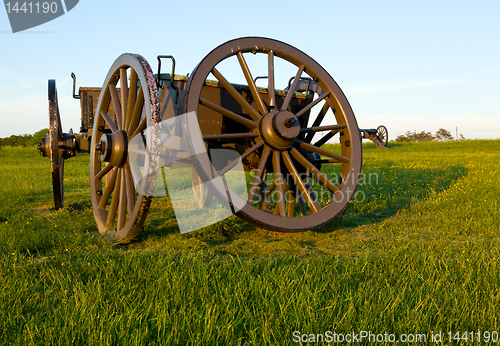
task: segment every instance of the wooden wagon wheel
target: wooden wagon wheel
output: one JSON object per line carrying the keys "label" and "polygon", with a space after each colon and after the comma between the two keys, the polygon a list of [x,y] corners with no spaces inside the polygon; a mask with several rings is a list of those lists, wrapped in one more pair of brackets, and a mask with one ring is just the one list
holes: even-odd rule
{"label": "wooden wagon wheel", "polygon": [[[249,160],[253,155],[258,157],[247,174],[248,198],[236,212],[237,216],[264,228],[280,231],[304,231],[325,224],[343,212],[354,194],[359,180],[362,158],[360,133],[353,112],[345,96],[332,78],[318,63],[301,51],[287,44],[267,38],[249,37],[230,41],[216,48],[201,61],[190,76],[185,89],[182,106],[182,113],[196,112],[205,143],[191,142],[195,152],[202,152],[204,144],[208,147],[232,147],[240,152],[242,161]],[[207,78],[218,80],[218,85],[232,100],[225,102],[206,98],[204,93]],[[246,93],[226,79],[230,75],[222,70],[227,66],[239,67],[248,85]],[[293,71],[294,78],[288,92],[279,92],[276,88],[277,75],[275,68]],[[299,95],[294,92],[303,76],[318,84],[321,94],[315,96]],[[266,89],[256,87],[249,66],[264,66],[268,75]],[[208,155],[197,155],[195,159],[200,175],[208,181],[213,168]],[[205,126],[207,117],[214,113],[219,115],[224,125],[222,133],[217,134]],[[339,149],[321,148],[337,134],[340,141]],[[219,199],[225,197],[225,191],[213,190],[214,196]],[[219,171],[220,176],[230,170],[234,163],[230,163]],[[260,57],[264,62],[251,65],[246,62]],[[303,103],[292,107],[293,100],[302,97]],[[187,138],[192,138],[189,134],[194,124],[187,124]],[[328,133],[314,140],[323,131]],[[325,119],[331,119],[327,125]],[[316,116],[308,116],[313,112]]]}
{"label": "wooden wagon wheel", "polygon": [[49,137],[43,137],[41,142],[37,148],[45,157],[50,157],[51,161],[51,169],[53,186],[54,202],[55,209],[58,210],[64,206],[64,191],[63,187],[64,165],[64,160],[76,155],[75,137],[71,130],[69,134],[62,132],[61,120],[59,111],[56,84],[55,80],[48,80],[49,122]]}
{"label": "wooden wagon wheel", "polygon": [[64,165],[63,150],[59,148],[59,142],[63,142],[63,137],[58,102],[56,84],[55,80],[48,80],[48,87],[49,113],[49,137],[50,153],[54,200],[55,209],[57,210],[63,207],[64,203],[63,185]]}
{"label": "wooden wagon wheel", "polygon": [[[161,121],[157,88],[153,73],[147,61],[139,55],[123,54],[113,64],[105,80],[99,98],[93,128],[90,156],[90,181],[92,205],[96,222],[100,233],[115,241],[123,243],[129,242],[140,231],[145,220],[151,203],[152,195],[144,195],[136,192],[129,160],[128,149],[130,141],[137,135],[141,136],[150,149],[154,150],[156,142],[150,131],[144,131]],[[143,169],[148,169],[148,162]],[[158,167],[150,167],[153,171]]]}
{"label": "wooden wagon wheel", "polygon": [[385,146],[387,146],[388,142],[388,132],[387,128],[383,125],[379,125],[381,126],[377,127],[377,133],[376,135],[380,142]]}

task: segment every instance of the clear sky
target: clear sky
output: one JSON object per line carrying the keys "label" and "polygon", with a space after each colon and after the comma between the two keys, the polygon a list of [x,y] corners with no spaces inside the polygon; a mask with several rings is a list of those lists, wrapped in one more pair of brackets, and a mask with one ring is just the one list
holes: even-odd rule
{"label": "clear sky", "polygon": [[418,0],[250,1],[187,0],[183,1],[156,0],[116,1],[81,0],[74,9],[53,21],[20,33],[12,34],[5,9],[0,9],[0,137],[34,132],[48,126],[47,79],[56,79],[63,129],[66,133],[71,127],[77,132],[80,126],[80,102],[72,98],[71,72],[77,74],[77,86],[100,87],[111,65],[120,54],[127,52],[142,54],[150,63],[154,72],[157,68],[156,55],[173,54],[177,60],[176,74],[189,74],[201,59],[216,46],[231,39],[244,36],[263,36],[283,41],[300,49],[320,63],[340,85],[354,110],[360,128],[374,128],[381,124],[387,125],[390,140],[409,130],[434,132],[443,127],[455,135],[456,129],[467,138],[500,138],[500,0],[463,1],[459,0]]}

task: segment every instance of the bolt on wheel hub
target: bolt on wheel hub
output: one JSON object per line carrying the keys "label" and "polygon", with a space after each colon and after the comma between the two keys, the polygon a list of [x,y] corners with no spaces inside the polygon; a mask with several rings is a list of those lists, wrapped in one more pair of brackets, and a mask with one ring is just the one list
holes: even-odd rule
{"label": "bolt on wheel hub", "polygon": [[259,125],[259,131],[262,138],[268,146],[275,150],[284,151],[291,147],[300,132],[300,123],[295,115],[286,110],[284,111],[273,111],[268,113],[264,116],[262,118]]}
{"label": "bolt on wheel hub", "polygon": [[116,167],[122,167],[126,164],[128,149],[128,139],[126,131],[119,130],[109,134],[105,133],[101,136],[100,141],[95,147],[96,151],[100,152],[100,160],[103,162],[108,162]]}

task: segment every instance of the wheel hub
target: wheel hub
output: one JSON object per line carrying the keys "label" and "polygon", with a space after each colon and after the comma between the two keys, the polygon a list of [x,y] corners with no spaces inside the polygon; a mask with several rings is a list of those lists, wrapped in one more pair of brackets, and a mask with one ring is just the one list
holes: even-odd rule
{"label": "wheel hub", "polygon": [[259,125],[259,131],[262,138],[266,144],[274,150],[283,151],[291,147],[300,132],[300,123],[295,115],[286,110],[284,111],[273,111],[268,113],[264,116],[262,118]]}
{"label": "wheel hub", "polygon": [[110,134],[105,133],[101,136],[100,141],[95,147],[96,151],[100,152],[100,160],[103,162],[107,162],[111,163],[114,167],[122,167],[126,164],[128,149],[128,140],[127,133],[121,129]]}

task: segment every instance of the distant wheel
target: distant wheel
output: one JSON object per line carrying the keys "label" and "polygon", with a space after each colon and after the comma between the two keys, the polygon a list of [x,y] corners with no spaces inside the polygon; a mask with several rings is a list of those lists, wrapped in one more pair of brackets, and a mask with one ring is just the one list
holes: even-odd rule
{"label": "distant wheel", "polygon": [[388,132],[387,128],[383,125],[380,125],[377,129],[377,133],[376,135],[380,142],[385,146],[387,146],[388,142]]}
{"label": "distant wheel", "polygon": [[63,143],[63,136],[59,110],[58,103],[56,84],[55,80],[48,80],[48,87],[49,113],[49,138],[50,154],[53,189],[55,210],[62,208],[64,204],[64,190],[63,186],[64,164],[64,150],[59,148],[59,143]]}
{"label": "distant wheel", "polygon": [[[92,205],[96,222],[100,233],[113,241],[127,243],[139,233],[145,221],[152,199],[151,195],[140,194],[135,188],[132,169],[129,158],[129,144],[135,136],[142,136],[142,141],[152,150],[158,149],[157,142],[158,138],[153,138],[152,131],[144,131],[161,121],[158,93],[153,73],[147,61],[141,55],[125,54],[117,59],[111,67],[101,90],[95,116],[90,152],[90,181]],[[145,170],[158,168],[149,166],[155,164],[146,159]]]}
{"label": "distant wheel", "polygon": [[[232,148],[240,153],[241,159],[247,169],[248,197],[242,201],[243,208],[234,209],[236,215],[263,228],[284,232],[303,231],[323,225],[342,213],[355,193],[361,170],[361,140],[356,120],[347,99],[330,75],[314,60],[296,48],[281,42],[265,38],[249,37],[230,41],[214,49],[200,62],[192,73],[185,87],[181,113],[196,112],[204,143],[193,140],[190,144],[196,153],[203,153],[204,147],[217,148]],[[203,179],[209,180],[213,168],[208,155],[195,155],[194,163]],[[275,84],[278,80],[274,69],[293,74],[294,78],[288,92],[277,90]],[[312,79],[319,87],[319,94],[294,92],[303,77]],[[267,88],[257,88],[250,70],[255,68],[256,74],[263,75],[263,65],[267,74]],[[229,74],[233,75],[235,66],[239,66],[248,86],[241,86],[242,80],[228,81]],[[213,188],[214,197],[220,200],[226,197],[226,191]],[[194,138],[195,124],[187,124],[187,138]],[[336,136],[341,143],[336,146],[321,147]],[[233,167],[230,162],[226,167],[217,170],[221,176]],[[313,111],[317,116],[309,117]]]}

